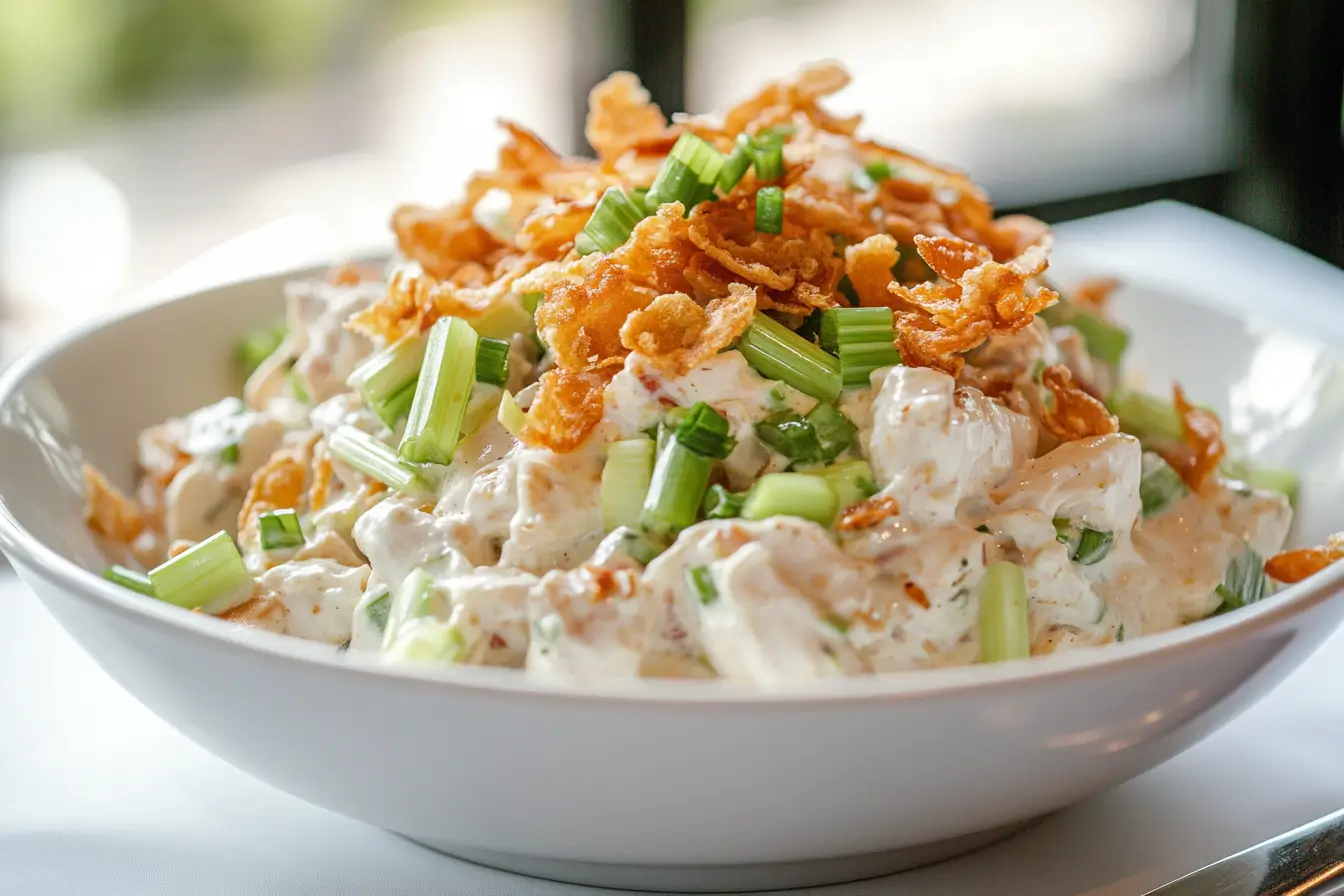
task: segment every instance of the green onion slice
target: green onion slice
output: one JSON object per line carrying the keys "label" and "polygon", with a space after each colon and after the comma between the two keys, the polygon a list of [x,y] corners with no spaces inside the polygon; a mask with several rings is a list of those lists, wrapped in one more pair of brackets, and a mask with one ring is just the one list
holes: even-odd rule
{"label": "green onion slice", "polygon": [[755,425],[755,431],[758,439],[771,449],[787,458],[795,464],[806,464],[818,462],[822,456],[822,446],[815,428],[812,423],[791,409],[785,408],[772,413]]}
{"label": "green onion slice", "polygon": [[742,509],[742,517],[751,520],[760,520],[782,515],[801,517],[825,526],[832,523],[838,511],[838,497],[826,479],[802,473],[771,473],[760,478],[749,491]]}
{"label": "green onion slice", "polygon": [[607,449],[607,458],[601,474],[600,501],[604,528],[609,531],[625,526],[632,527],[638,525],[644,501],[652,479],[655,457],[655,442],[647,438],[636,438],[610,444]]}
{"label": "green onion slice", "polygon": [[719,593],[711,571],[707,566],[688,567],[685,574],[687,583],[691,590],[698,598],[702,605],[709,605],[718,599]]}
{"label": "green onion slice", "polygon": [[1144,452],[1142,458],[1142,469],[1139,490],[1143,516],[1147,517],[1159,513],[1187,492],[1187,488],[1179,475],[1167,462],[1154,452]]}
{"label": "green onion slice", "polygon": [[463,319],[448,317],[436,321],[429,331],[426,351],[404,435],[399,448],[399,455],[410,463],[449,464],[462,432],[463,420],[472,391],[478,338],[474,330]]}
{"label": "green onion slice", "polygon": [[1258,601],[1272,592],[1273,587],[1264,572],[1264,559],[1247,544],[1241,553],[1230,562],[1226,568],[1222,582],[1215,588],[1216,592],[1222,599],[1220,611],[1237,609]]}
{"label": "green onion slice", "polygon": [[674,433],[675,438],[685,446],[711,458],[718,459],[726,458],[732,451],[736,444],[736,439],[731,436],[728,419],[704,402],[697,402],[676,426]]}
{"label": "green onion slice", "polygon": [[477,343],[475,366],[475,378],[477,382],[495,386],[503,387],[508,378],[509,343],[504,340],[480,337]]}
{"label": "green onion slice", "polygon": [[738,348],[757,372],[769,379],[780,380],[800,391],[827,402],[834,402],[839,396],[842,389],[839,360],[798,335],[766,314],[758,313],[739,341]]}
{"label": "green onion slice", "polygon": [[701,201],[711,198],[725,159],[713,146],[694,134],[683,133],[664,162],[646,196],[646,207],[652,211],[669,202],[681,202],[687,212]]}
{"label": "green onion slice", "polygon": [[1023,570],[1015,564],[1007,562],[995,562],[986,568],[980,587],[979,627],[980,631],[980,661],[987,663],[1030,657],[1029,605],[1026,579]]}
{"label": "green onion slice", "polygon": [[282,321],[271,326],[258,329],[247,334],[238,344],[236,350],[236,361],[244,378],[248,377],[278,349],[288,334],[287,326]]}
{"label": "green onion slice", "polygon": [[738,135],[733,152],[726,158],[720,169],[717,181],[717,185],[722,193],[728,194],[740,181],[752,164],[753,158],[751,151],[751,139],[746,133]]}
{"label": "green onion slice", "polygon": [[783,176],[784,167],[783,156],[783,138],[777,131],[766,130],[757,134],[752,141],[753,164],[757,180],[764,182],[778,180]]}
{"label": "green onion slice", "polygon": [[784,205],[783,189],[775,185],[758,188],[756,195],[755,218],[755,229],[759,232],[771,234],[778,234],[782,232]]}
{"label": "green onion slice", "polygon": [[820,458],[825,461],[832,461],[851,447],[857,434],[857,428],[843,412],[833,405],[824,402],[819,404],[805,417],[815,430],[821,449]]}
{"label": "green onion slice", "polygon": [[713,459],[688,447],[676,438],[671,438],[659,450],[648,491],[645,497],[640,516],[640,523],[646,531],[660,535],[673,534],[693,524],[696,520],[713,466]]}
{"label": "green onion slice", "polygon": [[626,242],[634,228],[646,215],[643,206],[635,203],[621,188],[612,186],[604,192],[583,230],[575,241],[575,247],[579,255],[586,255],[595,252],[610,252]]}
{"label": "green onion slice", "polygon": [[879,159],[865,165],[863,169],[865,173],[872,181],[876,182],[891,178],[894,175],[888,161]]}
{"label": "green onion slice", "polygon": [[297,548],[305,543],[298,514],[292,508],[263,512],[258,518],[260,541],[263,550],[268,551],[282,549]]}
{"label": "green onion slice", "polygon": [[732,492],[722,485],[715,484],[710,487],[705,496],[702,506],[703,515],[707,519],[723,519],[739,517],[746,496],[745,492],[740,493]]}
{"label": "green onion slice", "polygon": [[254,583],[237,548],[228,533],[220,531],[148,572],[155,598],[188,609],[200,609],[210,613],[226,610],[250,596]]}
{"label": "green onion slice", "polygon": [[1114,537],[1113,533],[1097,529],[1081,524],[1075,524],[1066,518],[1057,518],[1053,521],[1057,534],[1057,540],[1066,546],[1071,560],[1085,566],[1094,564],[1104,559],[1109,553],[1113,545]]}

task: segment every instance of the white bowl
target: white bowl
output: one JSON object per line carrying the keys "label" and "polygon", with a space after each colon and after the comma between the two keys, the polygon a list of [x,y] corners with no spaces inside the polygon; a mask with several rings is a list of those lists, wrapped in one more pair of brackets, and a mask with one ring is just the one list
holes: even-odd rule
{"label": "white bowl", "polygon": [[[81,524],[78,465],[86,457],[128,486],[137,430],[236,389],[228,375],[235,337],[279,311],[282,276],[192,295],[87,328],[15,364],[0,381],[0,544],[59,621],[107,672],[153,711],[226,761],[301,798],[469,859],[547,877],[638,888],[741,889],[812,884],[874,875],[953,855],[1129,778],[1194,745],[1271,689],[1332,632],[1343,613],[1344,565],[1253,606],[1179,630],[1111,646],[1001,665],[847,679],[768,693],[707,682],[640,681],[598,688],[542,686],[515,672],[455,667],[437,673],[389,667],[314,644],[236,627],[137,596],[97,577],[103,563]],[[1119,304],[1138,337],[1133,361],[1159,382],[1176,375],[1200,398],[1221,403],[1233,429],[1249,430],[1255,455],[1302,471],[1305,486],[1296,540],[1320,539],[1344,502],[1344,373],[1320,346],[1344,343],[1344,333],[1293,336],[1166,296],[1129,290]]]}

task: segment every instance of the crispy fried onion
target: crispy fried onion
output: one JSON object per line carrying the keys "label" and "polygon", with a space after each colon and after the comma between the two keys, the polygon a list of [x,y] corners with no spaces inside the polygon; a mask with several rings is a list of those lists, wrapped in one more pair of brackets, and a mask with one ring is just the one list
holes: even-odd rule
{"label": "crispy fried onion", "polygon": [[1070,298],[1077,304],[1093,310],[1099,310],[1103,309],[1109,296],[1120,286],[1120,281],[1112,277],[1093,277],[1078,283],[1069,293]]}
{"label": "crispy fried onion", "polygon": [[613,160],[635,145],[652,143],[663,137],[667,127],[667,119],[634,74],[622,71],[613,73],[593,88],[589,95],[589,108],[584,131],[586,139],[603,161]]}
{"label": "crispy fried onion", "polygon": [[1282,552],[1270,558],[1265,565],[1265,571],[1268,576],[1280,582],[1287,584],[1297,583],[1344,559],[1344,531],[1330,536],[1322,545]]}
{"label": "crispy fried onion", "polygon": [[451,276],[466,263],[484,264],[496,260],[492,257],[502,245],[472,217],[470,204],[459,201],[439,209],[431,209],[414,205],[400,206],[393,214],[391,224],[402,254],[419,263],[429,276],[441,280]]}
{"label": "crispy fried onion", "polygon": [[873,527],[888,518],[899,514],[899,505],[896,499],[891,497],[876,496],[860,502],[844,511],[835,527],[838,531],[857,531]]}
{"label": "crispy fried onion", "polygon": [[628,349],[648,357],[653,364],[671,376],[682,376],[735,341],[750,324],[755,313],[757,289],[744,284],[734,283],[728,286],[728,296],[710,300],[704,308],[684,293],[673,293],[659,296],[645,308],[630,315],[620,332],[622,343]]}
{"label": "crispy fried onion", "polygon": [[251,538],[255,535],[258,517],[265,511],[297,508],[304,494],[307,466],[302,452],[292,447],[285,447],[276,451],[253,475],[238,518],[238,530],[240,541]]}
{"label": "crispy fried onion", "polygon": [[539,259],[528,255],[507,257],[497,264],[488,284],[476,286],[464,285],[448,280],[438,282],[424,274],[406,270],[396,272],[390,280],[383,298],[351,316],[344,324],[347,329],[380,339],[389,344],[410,334],[424,331],[442,316],[456,316],[471,320],[481,317],[507,296],[516,280],[539,263]]}
{"label": "crispy fried onion", "polygon": [[835,256],[834,242],[829,233],[819,228],[805,228],[791,220],[786,210],[783,232],[779,234],[761,233],[755,229],[754,197],[744,197],[739,200],[702,203],[690,214],[688,235],[691,242],[736,277],[772,291],[769,302],[762,300],[762,307],[806,313],[814,308],[834,304],[833,296],[843,269],[843,261]]}
{"label": "crispy fried onion", "polygon": [[555,260],[567,254],[577,236],[588,222],[597,203],[597,199],[591,198],[540,206],[529,215],[517,232],[515,238],[519,249],[546,260]]}
{"label": "crispy fried onion", "polygon": [[894,297],[888,288],[895,278],[892,271],[901,256],[894,238],[887,234],[877,234],[845,248],[845,271],[860,301],[860,305],[866,307],[892,306]]}
{"label": "crispy fried onion", "polygon": [[109,482],[102,472],[87,462],[82,467],[84,486],[85,512],[84,517],[86,525],[91,531],[119,544],[129,544],[146,529],[145,515],[135,503]]}
{"label": "crispy fried onion", "polygon": [[1041,382],[1053,397],[1053,406],[1047,406],[1042,413],[1042,423],[1045,429],[1061,441],[1070,441],[1118,432],[1118,421],[1107,409],[1103,403],[1086,392],[1073,382],[1071,371],[1065,365],[1054,365],[1044,369]]}
{"label": "crispy fried onion", "polygon": [[1183,439],[1180,444],[1156,446],[1155,450],[1173,467],[1192,490],[1199,491],[1216,473],[1226,451],[1222,436],[1221,422],[1213,411],[1190,404],[1180,386],[1176,384],[1173,388],[1175,407],[1182,421]]}
{"label": "crispy fried onion", "polygon": [[821,98],[834,94],[849,84],[851,77],[839,62],[829,60],[804,66],[790,78],[768,84],[752,97],[732,107],[725,113],[720,132],[730,138],[745,131],[753,133],[763,128],[791,120],[795,113],[802,113],[816,129],[851,136],[862,121],[859,115],[837,118],[822,110],[818,103]]}
{"label": "crispy fried onion", "polygon": [[554,368],[541,376],[538,393],[527,414],[528,420],[521,439],[529,445],[545,447],[558,453],[566,453],[577,448],[600,422],[603,414],[603,392],[615,370],[582,371]]}
{"label": "crispy fried onion", "polygon": [[672,202],[638,224],[626,244],[605,255],[593,254],[564,266],[555,266],[518,280],[518,290],[541,290],[545,296],[536,314],[537,327],[561,367],[573,370],[593,369],[621,365],[629,350],[621,340],[621,330],[631,314],[648,306],[660,294],[691,291],[686,275],[694,248],[686,238],[687,225],[680,204]]}
{"label": "crispy fried onion", "polygon": [[915,240],[920,256],[944,281],[923,283],[909,287],[893,282],[888,288],[895,297],[918,310],[899,314],[897,343],[906,364],[936,368],[957,376],[965,363],[960,354],[978,346],[994,333],[1014,333],[1031,324],[1035,314],[1055,301],[1059,294],[1044,286],[1029,287],[1028,281],[1046,271],[1052,238],[1048,235],[1006,264],[994,261],[988,250],[959,238],[917,236]]}

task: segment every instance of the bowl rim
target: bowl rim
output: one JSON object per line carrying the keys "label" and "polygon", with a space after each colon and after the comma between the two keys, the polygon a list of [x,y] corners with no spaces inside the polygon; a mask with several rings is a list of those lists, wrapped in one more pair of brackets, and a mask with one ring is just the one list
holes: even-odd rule
{"label": "bowl rim", "polygon": [[[1099,675],[1181,654],[1209,652],[1285,623],[1344,591],[1344,561],[1246,608],[1133,640],[995,664],[898,671],[769,686],[715,680],[651,679],[582,682],[538,680],[518,670],[473,666],[423,667],[387,663],[378,657],[232,623],[145,598],[103,579],[41,542],[14,517],[4,496],[0,493],[0,546],[18,566],[34,571],[49,584],[99,608],[155,628],[208,641],[213,646],[271,660],[296,663],[334,675],[364,676],[429,689],[458,689],[503,697],[555,700],[654,703],[691,706],[802,705],[925,700]],[[310,266],[221,282],[202,289],[159,297],[143,304],[107,313],[27,351],[0,374],[0,416],[18,392],[52,360],[97,332],[168,306],[247,285],[284,282],[313,276],[327,266]],[[1204,311],[1246,320],[1244,313],[1180,298]]]}

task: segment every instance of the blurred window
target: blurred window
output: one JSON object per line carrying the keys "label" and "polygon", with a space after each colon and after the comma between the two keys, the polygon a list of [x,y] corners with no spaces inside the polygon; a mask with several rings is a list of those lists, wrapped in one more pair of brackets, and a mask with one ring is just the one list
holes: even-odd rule
{"label": "blurred window", "polygon": [[1000,205],[1019,205],[1205,174],[1229,166],[1232,129],[1230,85],[1233,3],[1219,0],[876,0],[700,0],[692,5],[686,94],[690,108],[720,107],[762,82],[809,60],[831,57],[844,61],[855,79],[834,105],[864,110],[869,133],[964,167],[989,188]]}

